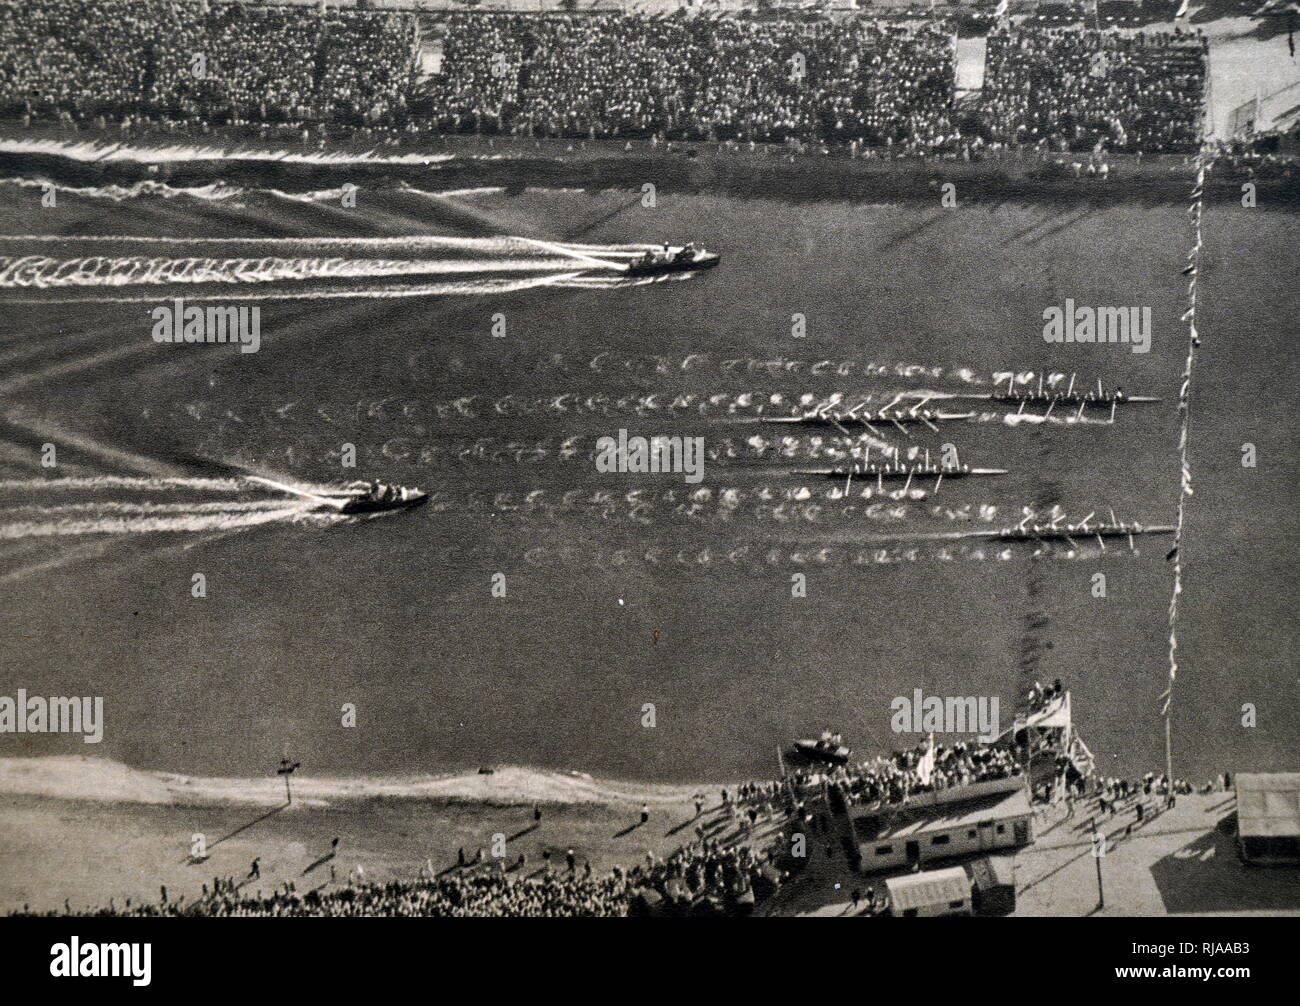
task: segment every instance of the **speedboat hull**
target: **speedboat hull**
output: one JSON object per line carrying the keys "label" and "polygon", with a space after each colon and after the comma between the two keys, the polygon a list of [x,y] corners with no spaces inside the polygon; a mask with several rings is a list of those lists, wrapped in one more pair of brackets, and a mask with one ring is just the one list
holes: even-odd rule
{"label": "speedboat hull", "polygon": [[829,747],[813,740],[796,740],[793,745],[794,753],[806,759],[833,765],[843,765],[848,762],[850,752],[848,748],[842,745],[834,747]]}
{"label": "speedboat hull", "polygon": [[720,256],[716,253],[703,253],[690,259],[657,261],[648,263],[642,262],[633,262],[628,265],[628,274],[634,276],[650,276],[664,274],[690,272],[713,268],[720,262]]}
{"label": "speedboat hull", "polygon": [[324,506],[317,508],[319,512],[337,512],[345,515],[370,514],[392,511],[412,509],[428,502],[428,494],[421,491],[417,491],[402,499],[380,500],[368,498],[350,500],[338,507]]}

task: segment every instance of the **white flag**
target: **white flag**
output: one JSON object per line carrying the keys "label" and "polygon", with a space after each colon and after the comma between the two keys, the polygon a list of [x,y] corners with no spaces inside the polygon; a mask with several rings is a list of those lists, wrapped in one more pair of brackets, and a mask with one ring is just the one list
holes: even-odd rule
{"label": "white flag", "polygon": [[917,775],[922,784],[929,785],[933,775],[935,764],[935,746],[933,733],[930,733],[927,750],[920,760],[917,766]]}

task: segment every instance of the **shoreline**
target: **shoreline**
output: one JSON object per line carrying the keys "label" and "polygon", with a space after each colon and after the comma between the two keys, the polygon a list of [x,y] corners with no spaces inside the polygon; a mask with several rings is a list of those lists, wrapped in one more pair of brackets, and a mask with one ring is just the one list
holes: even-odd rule
{"label": "shoreline", "polygon": [[[230,878],[244,896],[267,895],[291,883],[298,894],[401,881],[422,884],[447,876],[508,876],[527,883],[548,860],[561,865],[569,853],[599,876],[630,868],[650,853],[662,860],[692,839],[693,827],[717,828],[726,822],[715,792],[701,815],[671,788],[653,787],[661,799],[648,801],[648,820],[640,825],[633,790],[608,795],[613,801],[545,804],[541,820],[534,820],[531,802],[493,804],[447,798],[386,798],[379,794],[317,807],[295,801],[291,807],[227,803],[207,806],[15,795],[5,773],[14,759],[3,759],[0,770],[0,914],[29,911],[82,917],[116,905],[157,903],[163,886],[170,900],[198,901],[214,877]],[[1155,808],[1141,820],[1127,807],[1101,823],[1108,840],[1106,916],[1300,915],[1300,872],[1248,868],[1238,861],[1233,831],[1234,795],[1218,792],[1181,796],[1175,809]],[[1033,843],[1010,854],[1018,891],[1017,917],[1097,915],[1088,804],[1071,813],[1062,805],[1036,806]],[[756,915],[844,917],[856,914],[845,893],[901,871],[862,875],[814,841],[808,865],[760,908]],[[771,840],[782,822],[761,820],[754,840]],[[458,848],[472,864],[483,852],[482,863],[457,869]],[[196,861],[190,851],[202,836],[206,854]],[[261,864],[258,878],[242,880],[255,859]],[[504,841],[499,863],[491,850]],[[511,868],[522,853],[527,867]]]}
{"label": "shoreline", "polygon": [[[547,859],[560,864],[568,853],[600,875],[632,866],[651,852],[662,861],[694,837],[692,826],[714,822],[722,807],[717,788],[611,782],[577,774],[500,767],[491,777],[468,773],[373,780],[303,778],[294,782],[293,804],[287,804],[281,779],[204,779],[135,770],[97,757],[0,758],[0,896],[0,915],[22,910],[55,911],[68,899],[74,914],[110,906],[111,899],[157,900],[161,885],[193,902],[214,877],[242,878],[255,858],[261,861],[260,879],[243,887],[268,893],[291,881],[302,892],[339,885],[408,880],[456,872],[458,848],[472,861],[477,850],[488,855],[478,870],[495,871],[524,853],[531,874]],[[697,791],[706,795],[708,809],[697,818],[691,799]],[[491,851],[499,846],[505,850],[499,867]],[[196,859],[192,851],[201,839],[205,854]],[[639,823],[643,805],[649,820]]]}
{"label": "shoreline", "polygon": [[[1088,155],[1017,150],[968,161],[953,157],[850,157],[841,152],[696,142],[652,145],[648,142],[539,140],[505,137],[444,136],[420,150],[344,144],[312,151],[290,143],[207,142],[185,137],[123,140],[20,135],[0,126],[0,178],[37,177],[70,187],[166,185],[175,191],[217,184],[300,194],[332,189],[346,183],[375,192],[417,191],[429,194],[498,187],[510,195],[541,189],[641,192],[648,181],[661,193],[711,194],[805,202],[844,202],[942,205],[946,182],[955,186],[956,206],[1009,203],[1054,205],[1183,204],[1196,177],[1194,156],[1107,155],[1108,177],[1088,177]],[[1208,175],[1205,193],[1206,203],[1239,204],[1244,179],[1254,182],[1258,207],[1300,212],[1300,172],[1295,165],[1269,162],[1256,169],[1224,163]]]}
{"label": "shoreline", "polygon": [[[596,778],[584,772],[497,765],[490,774],[472,770],[384,777],[294,776],[293,804],[304,808],[333,809],[375,801],[416,802],[426,805],[504,807],[528,805],[612,807],[645,803],[666,805],[689,801],[696,791],[712,795],[735,784],[725,782],[690,784],[644,782]],[[0,797],[159,807],[220,809],[285,806],[284,783],[280,777],[259,778],[203,777],[134,768],[104,757],[60,756],[0,757]]]}

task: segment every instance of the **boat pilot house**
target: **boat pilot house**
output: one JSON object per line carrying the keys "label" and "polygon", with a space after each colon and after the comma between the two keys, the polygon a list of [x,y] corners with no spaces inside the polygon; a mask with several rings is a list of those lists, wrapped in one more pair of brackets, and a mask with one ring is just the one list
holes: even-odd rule
{"label": "boat pilot house", "polygon": [[951,789],[915,795],[906,805],[854,806],[848,808],[862,872],[874,872],[902,867],[915,868],[937,861],[1029,845],[1033,841],[1031,809],[1022,779],[1002,779]]}

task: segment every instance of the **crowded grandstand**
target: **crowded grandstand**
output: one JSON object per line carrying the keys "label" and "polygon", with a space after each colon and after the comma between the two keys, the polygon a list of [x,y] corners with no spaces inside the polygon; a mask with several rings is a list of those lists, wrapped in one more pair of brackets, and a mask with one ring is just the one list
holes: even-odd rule
{"label": "crowded grandstand", "polygon": [[[0,116],[23,125],[205,135],[221,129],[237,136],[296,137],[306,142],[346,136],[398,145],[453,134],[543,138],[815,144],[828,151],[889,149],[893,154],[977,154],[983,149],[1025,144],[1051,150],[1188,152],[1199,142],[1208,60],[1204,37],[1179,31],[1126,33],[1003,25],[989,35],[983,93],[975,104],[956,100],[956,28],[941,17],[903,21],[863,16],[791,20],[612,13],[587,16],[453,13],[431,22],[409,13],[209,2],[154,3],[143,0],[0,2]],[[437,72],[423,73],[421,53],[427,41],[440,51]]]}
{"label": "crowded grandstand", "polygon": [[1045,144],[1054,149],[1091,150],[1104,143],[1106,149],[1121,151],[1193,152],[1199,146],[1208,53],[1207,41],[1198,36],[1175,32],[1141,32],[1130,34],[1025,28],[995,30],[988,39],[982,109],[985,124],[994,137],[1011,144]]}
{"label": "crowded grandstand", "polygon": [[6,115],[86,127],[112,122],[204,131],[223,126],[332,124],[342,127],[401,124],[414,78],[415,20],[403,14],[338,11],[323,15],[310,8],[260,6],[242,3],[153,3],[140,0],[41,0],[35,3],[0,3],[0,102]]}
{"label": "crowded grandstand", "polygon": [[857,140],[874,145],[921,143],[950,131],[954,81],[953,36],[934,23],[907,28],[858,19],[837,22],[775,23],[728,19],[603,16],[580,21],[513,16],[483,19],[461,14],[451,20],[444,71],[429,97],[441,127],[451,132],[482,129],[553,136],[644,137],[780,142],[788,139]]}

